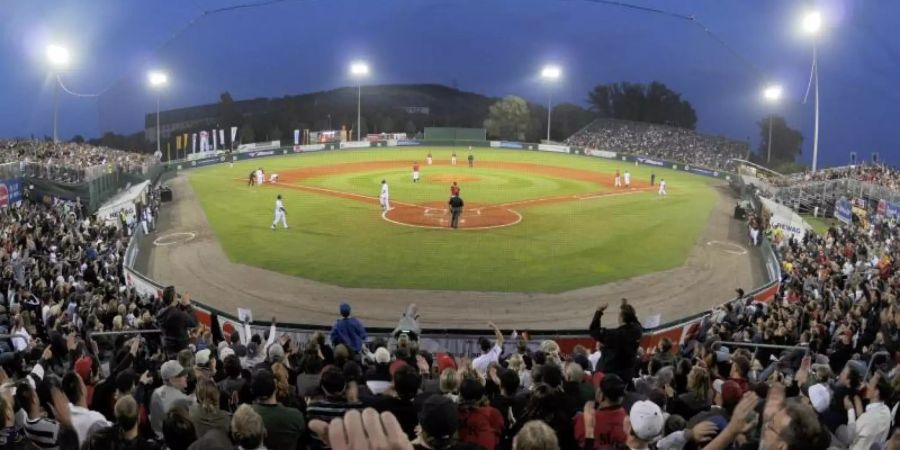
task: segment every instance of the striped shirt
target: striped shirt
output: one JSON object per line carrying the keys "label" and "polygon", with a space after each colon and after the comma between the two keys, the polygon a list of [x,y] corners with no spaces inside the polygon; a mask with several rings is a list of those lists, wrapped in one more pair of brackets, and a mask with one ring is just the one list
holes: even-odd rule
{"label": "striped shirt", "polygon": [[45,418],[29,419],[25,421],[24,428],[25,434],[34,445],[43,449],[58,449],[59,444],[58,440],[60,427],[57,421]]}

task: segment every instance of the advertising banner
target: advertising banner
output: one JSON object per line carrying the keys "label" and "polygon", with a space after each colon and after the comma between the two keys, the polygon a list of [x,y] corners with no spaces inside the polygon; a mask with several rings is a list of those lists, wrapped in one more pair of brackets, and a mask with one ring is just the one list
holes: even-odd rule
{"label": "advertising banner", "polygon": [[891,202],[886,202],[886,210],[885,215],[889,218],[900,219],[900,204],[896,204]]}
{"label": "advertising banner", "polygon": [[224,129],[220,129],[218,130],[219,134],[219,143],[222,148],[226,148],[225,141],[225,131]]}
{"label": "advertising banner", "polygon": [[266,150],[264,151],[254,151],[246,153],[245,154],[246,156],[250,158],[254,158],[268,156],[272,156],[276,154],[276,150]]}
{"label": "advertising banner", "polygon": [[126,287],[133,288],[141,295],[158,298],[162,298],[163,293],[163,289],[155,284],[146,280],[139,274],[131,268],[124,267]]}
{"label": "advertising banner", "polygon": [[340,149],[361,148],[366,148],[370,147],[370,143],[367,141],[345,141],[340,143]]}
{"label": "advertising banner", "polygon": [[598,157],[609,159],[617,159],[617,153],[609,151],[592,149],[585,149],[585,153],[587,156]]}
{"label": "advertising banner", "polygon": [[636,157],[635,160],[640,163],[643,164],[660,167],[666,167],[666,163],[662,161],[651,159],[640,157]]}
{"label": "advertising banner", "polygon": [[234,126],[232,126],[231,129],[231,136],[232,148],[234,143],[235,142],[238,130],[238,127]]}
{"label": "advertising banner", "polygon": [[852,207],[850,201],[844,198],[842,198],[836,201],[835,208],[834,217],[842,222],[846,224],[852,224]]}
{"label": "advertising banner", "polygon": [[150,181],[144,181],[127,189],[116,195],[105,203],[97,210],[96,214],[99,219],[103,220],[108,224],[113,224],[117,222],[119,217],[120,212],[124,211],[127,216],[131,217],[137,214],[136,204],[144,201],[144,197],[150,184]]}
{"label": "advertising banner", "polygon": [[293,146],[292,151],[295,153],[313,152],[325,150],[326,148],[325,144],[309,144],[307,145],[297,145]]}
{"label": "advertising banner", "polygon": [[224,156],[218,157],[207,158],[191,161],[191,167],[198,167],[224,162]]}
{"label": "advertising banner", "polygon": [[256,151],[273,150],[280,148],[281,144],[280,141],[276,140],[274,141],[260,142],[240,145],[237,149],[239,153]]}
{"label": "advertising banner", "polygon": [[15,179],[6,180],[0,181],[0,208],[5,208],[11,205],[15,205],[22,200],[22,184],[21,180]]}
{"label": "advertising banner", "polygon": [[295,129],[294,132],[294,145],[296,146],[300,144],[300,131],[299,129]]}
{"label": "advertising banner", "polygon": [[524,145],[523,144],[519,142],[507,141],[500,141],[500,145],[499,146],[500,148],[517,149],[523,149]]}
{"label": "advertising banner", "polygon": [[399,146],[417,146],[422,144],[417,140],[411,139],[399,139],[397,140],[396,141],[396,145]]}
{"label": "advertising banner", "polygon": [[777,203],[764,197],[760,197],[763,207],[771,213],[770,223],[771,227],[782,230],[784,234],[798,240],[802,240],[808,230],[811,230],[811,226],[793,210],[786,206]]}
{"label": "advertising banner", "polygon": [[538,151],[546,151],[562,153],[569,153],[569,147],[564,145],[544,144],[538,144]]}
{"label": "advertising banner", "polygon": [[192,136],[192,153],[197,151],[197,133],[193,133]]}

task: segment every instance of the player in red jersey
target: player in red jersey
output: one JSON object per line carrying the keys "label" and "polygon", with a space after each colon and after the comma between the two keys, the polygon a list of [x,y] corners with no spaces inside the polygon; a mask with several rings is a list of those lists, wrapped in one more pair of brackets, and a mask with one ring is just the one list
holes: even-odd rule
{"label": "player in red jersey", "polygon": [[414,183],[418,182],[419,178],[419,166],[418,162],[414,162],[412,169],[413,173],[412,174],[412,178]]}

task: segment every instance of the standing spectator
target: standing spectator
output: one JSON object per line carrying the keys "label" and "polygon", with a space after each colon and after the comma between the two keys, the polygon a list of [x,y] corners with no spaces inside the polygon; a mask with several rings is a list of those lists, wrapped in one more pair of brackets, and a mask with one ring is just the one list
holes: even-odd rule
{"label": "standing spectator", "polygon": [[513,442],[513,450],[560,450],[560,448],[556,435],[550,427],[541,421],[535,420],[525,424],[515,438]]}
{"label": "standing spectator", "polygon": [[187,387],[187,370],[175,360],[165,361],[159,371],[164,384],[152,392],[150,406],[150,417],[151,427],[158,437],[162,438],[163,422],[166,416],[173,408],[180,407],[188,408],[193,405],[195,401],[194,397],[186,395],[184,391]]}
{"label": "standing spectator", "polygon": [[264,441],[266,434],[266,429],[262,418],[251,406],[244,404],[239,407],[232,418],[231,425],[232,435],[241,450],[265,450]]}
{"label": "standing spectator", "polygon": [[482,354],[474,359],[472,363],[473,368],[482,376],[486,376],[488,368],[492,363],[498,362],[502,352],[502,347],[504,342],[504,338],[501,331],[493,322],[489,322],[488,326],[492,328],[495,338],[493,345],[491,345],[490,341],[483,337],[479,339],[479,344]]}
{"label": "standing spectator", "polygon": [[[592,408],[584,408],[585,412],[591,409],[593,417],[588,417],[583,414],[578,416],[575,421],[575,437],[579,444],[579,448],[584,448],[586,439],[594,438],[595,449],[608,449],[617,444],[624,444],[626,440],[623,424],[626,414],[622,404],[625,393],[626,383],[614,374],[609,374],[604,377],[597,392],[597,409],[593,410],[594,402],[588,402]],[[592,430],[588,433],[587,424],[593,424]]]}
{"label": "standing spectator", "polygon": [[276,385],[274,376],[269,370],[261,369],[254,376],[251,382],[251,390],[257,401],[253,408],[262,419],[266,430],[265,445],[269,448],[283,450],[293,450],[301,447],[306,425],[303,415],[297,409],[285,407],[278,402],[276,396]]}
{"label": "standing spectator", "polygon": [[34,444],[43,449],[59,449],[59,441],[60,425],[57,421],[44,417],[41,412],[39,399],[37,393],[29,382],[23,381],[16,386],[15,400],[24,411],[27,417],[24,426],[24,433]]}
{"label": "standing spectator", "polygon": [[357,319],[350,316],[351,312],[350,304],[342,303],[339,309],[342,318],[337,320],[332,329],[330,338],[333,346],[340,344],[344,344],[355,353],[361,352],[363,343],[367,337],[365,329],[362,323]]}
{"label": "standing spectator", "polygon": [[188,346],[188,330],[197,326],[198,322],[190,302],[191,297],[189,293],[185,293],[177,300],[174,288],[167,288],[164,292],[163,303],[169,306],[161,310],[157,316],[157,320],[163,332],[163,338],[167,355],[171,357],[179,351]]}
{"label": "standing spectator", "polygon": [[167,450],[187,450],[197,439],[196,432],[193,425],[188,416],[188,410],[181,406],[177,406],[168,412],[163,423],[163,435]]}
{"label": "standing spectator", "polygon": [[861,411],[861,403],[857,400],[855,405],[847,397],[843,397],[848,416],[848,436],[851,440],[850,450],[868,450],[875,447],[882,447],[888,438],[891,427],[892,415],[890,408],[884,403],[894,395],[891,385],[883,379],[880,373],[876,373],[867,385],[866,394],[869,403],[865,408],[865,412]]}
{"label": "standing spectator", "polygon": [[231,417],[224,411],[219,409],[220,401],[220,392],[215,383],[211,379],[200,380],[197,386],[196,392],[197,402],[190,409],[190,418],[193,423],[198,438],[203,437],[209,430],[218,430],[227,434]]}
{"label": "standing spectator", "polygon": [[487,450],[493,450],[498,447],[504,426],[504,419],[495,408],[487,404],[484,387],[477,379],[464,379],[460,387],[459,420],[459,441],[478,445]]}
{"label": "standing spectator", "polygon": [[70,411],[72,424],[78,436],[79,445],[83,444],[91,432],[96,429],[107,427],[111,425],[101,413],[89,410],[86,401],[87,390],[80,376],[74,372],[70,372],[64,376],[61,383],[63,391],[70,402]]}
{"label": "standing spectator", "polygon": [[117,425],[120,429],[123,448],[127,450],[158,450],[159,446],[156,442],[144,439],[139,436],[139,413],[138,404],[132,396],[126,395],[118,399],[115,405],[114,410]]}
{"label": "standing spectator", "polygon": [[619,326],[614,329],[608,329],[600,326],[601,318],[609,304],[604,304],[598,307],[589,328],[590,335],[603,345],[602,357],[599,362],[597,370],[602,371],[607,374],[617,374],[623,381],[630,383],[635,376],[635,369],[637,362],[637,352],[643,331],[642,327],[637,318],[634,308],[623,299],[620,309],[619,318]]}
{"label": "standing spectator", "polygon": [[421,379],[416,368],[404,364],[393,372],[392,393],[377,395],[370,400],[371,406],[380,412],[390,412],[396,417],[404,431],[410,439],[415,438],[415,429],[417,425],[417,412],[413,402],[421,385]]}

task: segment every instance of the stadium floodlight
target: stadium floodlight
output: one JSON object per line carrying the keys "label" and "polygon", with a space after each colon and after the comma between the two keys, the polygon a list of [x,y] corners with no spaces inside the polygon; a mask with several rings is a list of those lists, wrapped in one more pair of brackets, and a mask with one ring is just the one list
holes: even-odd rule
{"label": "stadium floodlight", "polygon": [[818,34],[822,26],[822,15],[816,10],[807,12],[803,17],[801,23],[803,31],[809,34],[814,35]]}
{"label": "stadium floodlight", "polygon": [[356,128],[357,134],[357,141],[361,141],[361,79],[369,74],[369,68],[368,64],[362,61],[356,61],[350,64],[350,72],[358,81],[358,112]]}
{"label": "stadium floodlight", "polygon": [[151,86],[155,88],[161,87],[168,83],[168,76],[165,72],[159,71],[150,71],[148,74],[148,80]]}
{"label": "stadium floodlight", "polygon": [[161,141],[160,106],[161,88],[168,83],[168,74],[162,71],[156,70],[148,72],[148,81],[151,87],[155,89],[157,94],[156,125],[157,156],[161,155]]}
{"label": "stadium floodlight", "polygon": [[[545,65],[541,71],[541,78],[547,81],[553,82],[559,79],[561,75],[561,67],[554,65]],[[551,122],[552,100],[552,91],[548,91],[548,108],[547,131],[547,136],[546,141],[550,141]]]}
{"label": "stadium floodlight", "polygon": [[[766,100],[768,102],[773,104],[778,102],[782,95],[783,91],[781,86],[777,84],[771,84],[763,89],[763,96]],[[771,161],[771,157],[773,134],[772,132],[773,128],[773,114],[770,112],[768,119],[767,164],[768,166]]]}
{"label": "stadium floodlight", "polygon": [[770,102],[776,102],[780,100],[783,92],[781,85],[773,84],[766,87],[763,91],[763,95],[766,100]]}
{"label": "stadium floodlight", "polygon": [[67,48],[57,44],[47,45],[46,52],[47,59],[51,65],[57,68],[65,67],[70,61],[70,54]]}
{"label": "stadium floodlight", "polygon": [[46,49],[46,55],[48,63],[55,69],[56,73],[54,74],[55,82],[53,118],[53,141],[58,143],[58,121],[60,80],[58,78],[58,71],[62,69],[68,65],[70,61],[70,54],[67,48],[58,44],[49,44]]}

